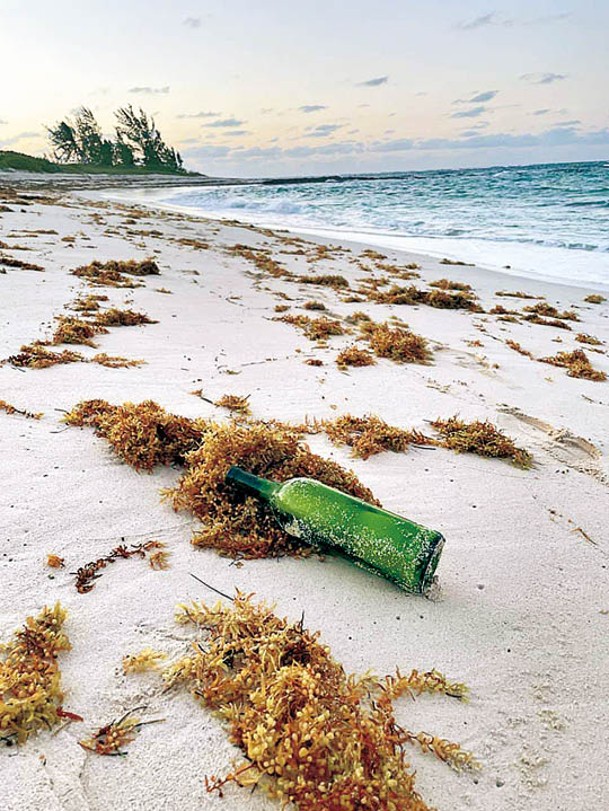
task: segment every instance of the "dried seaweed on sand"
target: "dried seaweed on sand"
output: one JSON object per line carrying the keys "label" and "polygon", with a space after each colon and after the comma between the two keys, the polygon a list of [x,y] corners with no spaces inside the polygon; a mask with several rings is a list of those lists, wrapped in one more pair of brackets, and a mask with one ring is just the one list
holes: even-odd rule
{"label": "dried seaweed on sand", "polygon": [[280,618],[265,603],[253,604],[251,597],[238,593],[230,607],[197,603],[181,607],[177,619],[184,624],[192,624],[205,634],[205,645],[195,645],[191,654],[165,670],[164,679],[169,687],[180,686],[188,690],[226,724],[231,741],[242,750],[245,760],[224,777],[206,777],[207,791],[221,794],[230,781],[242,786],[258,786],[270,796],[301,811],[353,811],[370,807],[382,811],[430,811],[415,787],[415,775],[405,755],[409,744],[431,752],[457,770],[477,768],[474,758],[460,746],[424,732],[414,733],[396,722],[393,700],[405,693],[413,696],[425,692],[443,694],[461,699],[467,695],[465,686],[450,682],[437,671],[419,672],[380,679],[368,674],[360,678],[347,674],[316,634]]}

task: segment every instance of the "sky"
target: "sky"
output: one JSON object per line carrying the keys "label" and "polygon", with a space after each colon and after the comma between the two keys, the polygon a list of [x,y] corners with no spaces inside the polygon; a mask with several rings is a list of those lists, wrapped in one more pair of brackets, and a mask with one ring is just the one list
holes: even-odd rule
{"label": "sky", "polygon": [[348,0],[80,0],[0,0],[0,52],[3,58],[3,80],[0,84],[0,147],[40,155],[49,153],[45,127],[73,113],[81,104],[92,108],[105,133],[112,133],[116,108],[129,104],[152,113],[165,140],[179,149],[188,168],[217,176],[256,177],[390,171],[608,159],[609,150],[609,58],[608,54],[609,4],[593,0],[494,0]]}

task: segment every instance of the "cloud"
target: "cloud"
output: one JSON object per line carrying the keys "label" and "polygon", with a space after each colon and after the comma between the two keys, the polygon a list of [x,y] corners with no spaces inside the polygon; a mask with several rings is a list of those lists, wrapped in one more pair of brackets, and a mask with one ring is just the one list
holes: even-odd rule
{"label": "cloud", "polygon": [[206,111],[202,111],[197,113],[191,114],[178,114],[177,117],[179,119],[202,119],[219,117],[221,114],[220,112]]}
{"label": "cloud", "polygon": [[0,141],[0,147],[5,147],[14,145],[18,143],[23,140],[34,138],[41,138],[42,136],[41,132],[28,131],[24,131],[16,135],[4,140]]}
{"label": "cloud", "polygon": [[471,20],[458,22],[454,27],[459,30],[469,31],[489,26],[497,26],[508,27],[541,25],[565,19],[572,15],[570,12],[562,12],[550,14],[528,19],[518,19],[503,17],[494,11],[476,17]]}
{"label": "cloud", "polygon": [[485,91],[478,94],[469,99],[469,103],[482,103],[487,102],[493,99],[498,93],[498,91],[493,90],[491,91]]}
{"label": "cloud", "polygon": [[128,92],[133,94],[150,95],[167,95],[170,91],[170,86],[166,86],[157,88],[153,87],[145,86],[137,86],[129,89]]}
{"label": "cloud", "polygon": [[550,84],[555,82],[564,80],[568,78],[566,74],[561,74],[550,72],[541,72],[539,73],[527,73],[520,76],[520,79],[528,82],[532,84]]}
{"label": "cloud", "polygon": [[207,159],[216,158],[224,158],[229,156],[232,150],[229,146],[225,145],[202,145],[197,147],[189,148],[183,151],[183,157],[196,159],[199,158]]}
{"label": "cloud", "polygon": [[552,111],[548,108],[543,108],[532,112],[531,114],[535,116],[538,116],[545,115],[551,112]]}
{"label": "cloud", "polygon": [[204,127],[211,128],[229,128],[240,127],[246,122],[242,120],[231,117],[231,118],[220,119],[203,125]]}
{"label": "cloud", "polygon": [[491,12],[479,16],[469,21],[463,21],[456,24],[456,28],[463,30],[473,30],[490,25],[499,24],[495,12]]}
{"label": "cloud", "polygon": [[493,90],[486,91],[480,92],[467,99],[457,99],[453,101],[453,104],[465,104],[484,103],[490,101],[497,96],[499,91]]}
{"label": "cloud", "polygon": [[358,83],[358,86],[369,87],[375,87],[387,84],[389,76],[385,75],[380,77],[372,78]]}
{"label": "cloud", "polygon": [[188,17],[183,20],[183,25],[184,25],[193,29],[198,29],[201,25],[201,17]]}
{"label": "cloud", "polygon": [[4,125],[8,124],[8,121],[1,119],[0,120],[0,125]]}
{"label": "cloud", "polygon": [[309,131],[303,136],[309,138],[318,138],[325,137],[332,134],[346,125],[344,124],[321,124],[313,128],[309,128]]}
{"label": "cloud", "polygon": [[[420,139],[398,138],[369,142],[351,140],[339,141],[320,144],[303,144],[285,148],[273,145],[248,147],[238,145],[233,147],[223,144],[200,145],[183,151],[184,157],[203,162],[214,159],[226,160],[232,163],[239,161],[273,161],[288,160],[301,161],[318,157],[348,156],[383,155],[381,154],[439,152],[489,150],[513,150],[537,148],[545,149],[568,146],[596,146],[609,147],[609,128],[585,132],[566,126],[557,126],[540,133],[500,133],[481,135],[470,129],[456,138],[438,138]],[[499,161],[504,159],[505,153],[494,156]]]}
{"label": "cloud", "polygon": [[249,131],[242,129],[238,129],[236,130],[231,130],[225,133],[226,138],[227,137],[232,137],[241,136],[245,135],[250,134]]}
{"label": "cloud", "polygon": [[319,105],[304,105],[298,108],[298,110],[304,113],[311,113],[328,109],[328,107],[324,105]]}
{"label": "cloud", "polygon": [[451,118],[474,118],[478,117],[486,112],[487,108],[482,105],[465,110],[461,110],[451,114]]}

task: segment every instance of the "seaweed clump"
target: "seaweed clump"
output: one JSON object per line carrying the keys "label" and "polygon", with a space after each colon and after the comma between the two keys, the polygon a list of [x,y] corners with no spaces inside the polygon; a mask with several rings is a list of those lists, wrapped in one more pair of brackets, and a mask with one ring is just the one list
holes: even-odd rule
{"label": "seaweed clump", "polygon": [[584,301],[588,303],[599,304],[604,303],[607,299],[603,295],[599,294],[590,294],[584,298]]}
{"label": "seaweed clump", "polygon": [[322,275],[300,276],[298,277],[297,281],[304,284],[323,286],[329,287],[336,290],[344,290],[349,288],[349,282],[344,276],[337,274],[320,274]]}
{"label": "seaweed clump", "polygon": [[336,463],[314,454],[301,442],[298,430],[283,426],[252,423],[245,425],[231,423],[210,425],[200,446],[185,457],[186,470],[175,488],[164,493],[176,510],[188,510],[204,523],[204,527],[194,535],[192,542],[195,546],[218,549],[223,555],[253,558],[306,553],[310,548],[280,529],[266,503],[245,495],[224,480],[231,465],[240,466],[252,473],[281,482],[299,476],[312,478],[374,504],[378,504],[370,490],[362,485],[353,473],[344,469]]}
{"label": "seaweed clump", "polygon": [[398,363],[410,363],[427,364],[431,362],[432,356],[425,338],[412,332],[408,329],[400,326],[391,327],[386,323],[379,324],[367,323],[364,333],[372,350],[378,357],[387,358]]}
{"label": "seaweed clump", "polygon": [[571,377],[586,379],[599,382],[605,381],[608,377],[604,371],[595,369],[591,364],[589,359],[583,350],[579,349],[570,352],[561,352],[554,356],[538,359],[542,362],[556,366],[567,368],[567,375]]}
{"label": "seaweed clump", "polygon": [[251,414],[251,410],[249,402],[249,395],[245,396],[226,394],[214,403],[217,406],[222,407],[242,415],[247,416]]}
{"label": "seaweed clump", "polygon": [[437,444],[434,440],[415,430],[406,430],[390,425],[383,420],[376,416],[357,417],[347,414],[332,420],[325,420],[320,424],[331,441],[336,444],[345,444],[352,448],[352,456],[367,459],[371,456],[385,451],[406,452],[412,444],[419,445],[432,445]]}
{"label": "seaweed clump", "polygon": [[509,458],[518,467],[526,469],[532,466],[532,458],[528,451],[517,447],[512,440],[488,421],[474,421],[468,424],[454,416],[446,420],[437,419],[430,424],[441,436],[443,446],[458,453],[473,453],[482,457],[503,458]]}
{"label": "seaweed clump", "polygon": [[430,286],[436,288],[447,291],[454,290],[466,292],[473,291],[469,284],[442,278],[443,279],[436,280],[429,283]]}
{"label": "seaweed clump", "polygon": [[480,313],[484,311],[477,302],[472,292],[460,290],[456,292],[448,292],[444,289],[436,289],[429,291],[421,290],[413,285],[406,287],[393,285],[386,291],[372,291],[367,295],[371,300],[381,304],[407,305],[412,306],[421,304],[440,309],[462,309],[472,312]]}
{"label": "seaweed clump", "polygon": [[36,618],[28,617],[22,630],[16,632],[12,640],[0,648],[0,740],[10,744],[14,742],[22,743],[33,733],[39,730],[52,728],[62,717],[61,705],[64,695],[61,686],[61,676],[57,659],[59,653],[70,649],[70,644],[62,629],[67,615],[58,602],[52,609],[45,607]]}
{"label": "seaweed clump", "polygon": [[110,308],[96,316],[94,323],[102,327],[108,327],[131,326],[145,324],[153,324],[159,322],[150,318],[147,314],[134,311],[130,309],[123,310],[116,308]]}
{"label": "seaweed clump", "polygon": [[58,316],[57,320],[59,324],[53,335],[52,344],[70,344],[85,345],[93,347],[97,345],[93,339],[99,334],[108,332],[109,331],[98,323],[92,324],[75,317]]}
{"label": "seaweed clump", "polygon": [[339,353],[336,358],[336,363],[340,369],[345,369],[348,367],[359,367],[375,365],[376,361],[373,355],[365,349],[353,345],[346,348]]}
{"label": "seaweed clump", "polygon": [[302,314],[297,315],[287,315],[277,319],[292,325],[302,330],[304,335],[310,340],[324,340],[329,337],[345,334],[345,330],[339,321],[323,316],[316,318],[311,318]]}
{"label": "seaweed clump", "polygon": [[103,400],[90,400],[81,402],[65,416],[64,421],[70,425],[93,427],[97,434],[108,441],[117,455],[124,461],[136,469],[150,471],[157,465],[182,464],[187,454],[199,445],[207,426],[206,420],[193,420],[168,413],[156,403],[149,400],[138,404],[128,403],[118,406],[112,405]]}
{"label": "seaweed clump", "polygon": [[575,340],[580,343],[596,346],[602,345],[602,341],[594,336],[584,333],[580,333],[576,335]]}
{"label": "seaweed clump", "polygon": [[433,753],[458,771],[477,767],[472,755],[456,744],[428,734],[411,732],[397,723],[392,701],[401,695],[428,692],[463,698],[467,694],[464,685],[451,683],[437,671],[378,679],[369,674],[359,678],[347,674],[316,634],[280,618],[265,603],[253,604],[251,598],[239,593],[230,607],[197,603],[181,607],[176,619],[183,624],[192,624],[205,634],[205,645],[197,645],[191,654],[168,668],[163,675],[167,685],[184,687],[227,724],[230,740],[242,750],[245,760],[224,777],[206,776],[206,790],[223,796],[223,788],[230,782],[249,787],[258,786],[270,796],[301,811],[332,811],[374,808],[378,811],[430,811],[415,787],[415,775],[406,757],[406,745],[415,745]]}
{"label": "seaweed clump", "polygon": [[34,342],[31,344],[22,346],[19,353],[10,356],[3,361],[19,368],[34,368],[38,369],[45,368],[59,364],[65,364],[84,361],[84,357],[79,353],[69,350],[65,350],[61,352],[53,352],[49,350],[40,342]]}
{"label": "seaweed clump", "polygon": [[131,280],[127,276],[141,277],[151,275],[158,275],[160,271],[158,266],[153,259],[149,258],[141,261],[133,260],[124,261],[112,260],[103,263],[97,260],[87,265],[76,268],[71,273],[76,276],[84,279],[94,286],[106,286],[120,288],[134,288],[142,285]]}

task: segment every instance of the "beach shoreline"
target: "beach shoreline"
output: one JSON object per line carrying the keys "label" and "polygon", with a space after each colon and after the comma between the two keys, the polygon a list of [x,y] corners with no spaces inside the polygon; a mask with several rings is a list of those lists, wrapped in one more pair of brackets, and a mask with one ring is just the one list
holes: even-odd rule
{"label": "beach shoreline", "polygon": [[[442,811],[539,811],[602,807],[607,801],[604,753],[609,743],[604,683],[609,675],[603,651],[608,630],[606,516],[609,502],[609,383],[568,377],[564,369],[538,359],[584,348],[595,369],[609,373],[609,306],[583,300],[597,289],[515,277],[496,270],[440,262],[440,257],[386,248],[378,260],[364,254],[374,245],[303,235],[103,199],[101,184],[94,190],[46,187],[0,175],[0,198],[9,210],[0,214],[0,253],[43,266],[44,271],[7,266],[0,276],[0,345],[3,358],[50,336],[55,318],[77,297],[91,292],[109,295],[108,305],[143,311],[157,322],[98,335],[98,348],[71,346],[89,359],[97,352],[146,361],[141,367],[110,369],[91,363],[19,370],[13,364],[0,365],[0,398],[21,409],[45,413],[40,421],[0,412],[3,486],[1,642],[29,616],[60,599],[68,611],[72,651],[60,659],[67,706],[87,720],[0,751],[9,810],[242,809],[264,811],[277,806],[261,794],[231,786],[224,801],[206,793],[204,774],[225,774],[237,756],[218,720],[186,696],[166,696],[157,674],[124,676],[121,658],[149,646],[176,656],[188,648],[190,636],[172,621],[176,603],[214,598],[188,576],[191,571],[228,593],[236,588],[277,604],[277,612],[297,622],[304,610],[308,628],[320,632],[348,673],[436,668],[472,689],[470,704],[424,696],[398,702],[398,721],[458,741],[481,761],[483,770],[470,777],[412,749],[410,755],[423,799]],[[428,430],[428,421],[458,414],[464,420],[490,420],[534,455],[530,471],[511,466],[509,461],[414,447],[408,453],[380,453],[367,461],[331,444],[323,434],[305,437],[312,450],[353,470],[387,508],[441,531],[447,540],[439,568],[441,596],[433,602],[406,593],[335,558],[245,560],[241,565],[189,543],[198,522],[159,500],[159,489],[176,484],[180,471],[167,467],[140,474],[120,462],[92,430],[66,427],[61,416],[83,399],[101,398],[116,404],[151,399],[175,414],[226,421],[231,415],[212,404],[225,393],[246,396],[255,419],[298,422],[374,413],[394,426]],[[358,339],[350,319],[357,310],[380,322],[395,317],[426,338],[434,359],[429,366],[378,359],[376,366],[342,369],[335,363],[338,352]],[[396,283],[434,289],[428,284],[443,278],[470,285],[483,312],[379,303],[358,294],[363,279],[395,281],[384,267],[416,265],[421,278]],[[172,567],[161,573],[135,561],[120,562],[102,577],[91,594],[77,594],[71,573],[122,540],[134,544],[152,538],[168,543]],[[76,743],[88,731],[145,703],[166,722],[143,730],[124,760],[87,755]],[[92,288],[69,272],[94,260],[155,258],[161,275],[145,278],[136,289]],[[350,333],[329,338],[324,345],[309,341],[284,315],[317,315],[302,308],[315,299]],[[498,291],[540,296],[559,311],[577,314],[558,328],[524,320],[525,308],[543,299],[497,296]],[[346,279],[358,302],[333,287],[302,282],[302,276],[336,274]],[[267,274],[241,248],[264,252],[292,276]],[[51,571],[44,564],[47,553],[66,558],[66,570]],[[514,321],[488,312],[498,306],[519,312]],[[601,343],[578,344],[576,334],[594,336]],[[534,357],[516,351],[506,341],[515,342]],[[601,739],[590,749],[591,730]]]}

